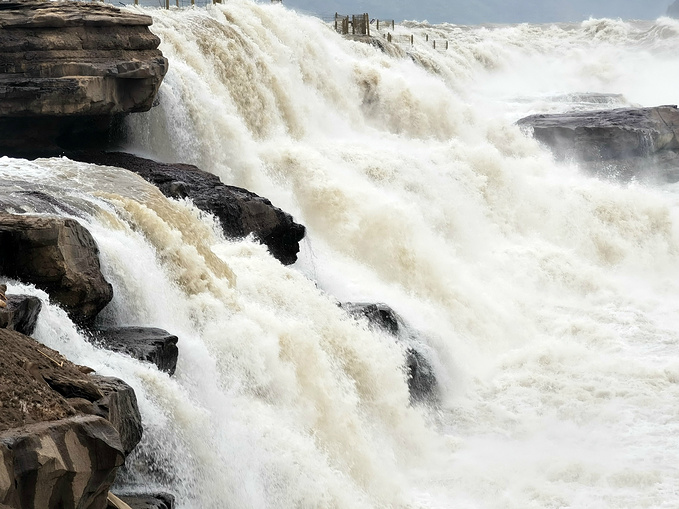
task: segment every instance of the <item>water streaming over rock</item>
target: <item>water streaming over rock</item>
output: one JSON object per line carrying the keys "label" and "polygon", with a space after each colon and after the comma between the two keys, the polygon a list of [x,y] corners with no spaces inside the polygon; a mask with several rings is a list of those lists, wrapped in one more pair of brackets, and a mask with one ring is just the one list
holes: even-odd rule
{"label": "water streaming over rock", "polygon": [[[171,201],[127,171],[56,159],[31,162],[0,158],[0,176],[18,189],[40,191],[58,199],[92,231],[102,252],[102,264],[116,294],[101,321],[166,328],[181,338],[179,364],[174,379],[127,357],[91,347],[57,306],[47,305],[35,335],[75,361],[127,380],[139,394],[146,432],[124,481],[163,487],[176,493],[181,508],[386,507],[415,508],[672,507],[679,489],[678,469],[679,308],[679,196],[676,184],[657,187],[592,179],[570,164],[559,164],[512,123],[528,113],[637,104],[648,106],[675,101],[679,23],[665,18],[651,24],[595,19],[577,25],[468,27],[409,23],[396,27],[397,35],[414,34],[415,43],[390,54],[336,35],[320,21],[277,7],[236,0],[206,10],[150,11],[171,69],[161,89],[159,107],[128,122],[128,149],[163,160],[191,163],[269,198],[309,228],[302,258],[294,267],[284,267],[255,242],[224,240],[215,224],[187,202]],[[408,321],[431,353],[442,392],[438,405],[410,406],[403,367],[403,346],[351,319],[337,305],[337,301],[386,301]],[[430,46],[432,39],[450,40],[447,52]],[[45,295],[14,281],[9,289]]]}

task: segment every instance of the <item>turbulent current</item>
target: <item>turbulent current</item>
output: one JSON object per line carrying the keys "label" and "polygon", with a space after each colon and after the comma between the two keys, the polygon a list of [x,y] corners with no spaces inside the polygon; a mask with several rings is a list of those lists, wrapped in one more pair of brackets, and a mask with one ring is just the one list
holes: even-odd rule
{"label": "turbulent current", "polygon": [[[340,37],[319,20],[277,6],[232,0],[207,9],[147,10],[170,65],[155,108],[128,121],[126,150],[162,161],[190,163],[270,199],[309,229],[298,263],[285,268],[254,240],[232,241],[190,202],[166,200],[155,188],[127,171],[58,159],[0,159],[0,177],[18,189],[35,187],[60,199],[94,235],[115,297],[100,319],[109,323],[161,327],[180,337],[178,370],[172,379],[147,364],[89,345],[57,305],[45,306],[35,336],[76,362],[124,379],[136,389],[146,431],[120,483],[123,488],[171,491],[182,509],[383,508],[678,508],[679,504],[679,185],[595,179],[570,163],[560,163],[513,123],[529,113],[677,103],[679,22],[663,18],[655,22],[592,20],[573,25],[456,26],[408,22],[396,26],[388,51]],[[436,404],[410,404],[400,345],[344,314],[338,301],[385,302],[412,326],[435,368],[442,396]],[[47,295],[29,286],[10,281],[9,291]]]}

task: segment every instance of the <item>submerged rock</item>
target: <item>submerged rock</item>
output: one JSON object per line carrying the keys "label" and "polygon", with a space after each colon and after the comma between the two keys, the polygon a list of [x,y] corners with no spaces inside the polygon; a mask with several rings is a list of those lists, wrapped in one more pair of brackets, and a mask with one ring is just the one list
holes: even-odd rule
{"label": "submerged rock", "polygon": [[3,328],[16,331],[26,335],[31,335],[35,329],[39,314],[42,308],[42,304],[39,298],[27,295],[7,295],[7,307],[0,309],[0,328]]}
{"label": "submerged rock", "polygon": [[187,164],[165,164],[123,153],[73,153],[68,155],[73,159],[103,165],[116,166],[136,173],[159,188],[167,196],[173,198],[190,198],[197,207],[214,215],[218,218],[227,237],[243,238],[251,233],[266,246],[271,254],[284,264],[291,264],[296,261],[299,250],[299,243],[305,235],[305,227],[295,222],[291,215],[272,205],[269,200],[244,189],[223,184],[218,177]]}
{"label": "submerged rock", "polygon": [[152,22],[152,17],[126,11],[105,4],[64,1],[21,0],[0,2],[0,151],[29,150],[81,146],[99,137],[109,129],[113,116],[150,109],[169,64],[158,48],[160,39],[148,29]]}
{"label": "submerged rock", "polygon": [[100,268],[97,245],[88,230],[72,219],[56,217],[4,214],[0,214],[0,273],[4,276],[32,283],[46,291],[52,299],[64,307],[74,321],[80,323],[91,321],[112,298],[112,287],[104,278]]}
{"label": "submerged rock", "polygon": [[408,328],[403,320],[392,308],[382,303],[349,303],[342,303],[341,307],[354,317],[367,319],[369,325],[389,334],[407,345],[405,352],[405,367],[407,374],[407,380],[410,394],[412,401],[420,401],[434,399],[438,396],[438,384],[433,366],[422,350],[421,346],[409,336]]}
{"label": "submerged rock", "polygon": [[92,332],[94,340],[105,348],[115,351],[125,353],[137,359],[154,363],[159,369],[173,375],[175,371],[178,357],[177,337],[162,329],[146,327],[109,327],[96,330]]}

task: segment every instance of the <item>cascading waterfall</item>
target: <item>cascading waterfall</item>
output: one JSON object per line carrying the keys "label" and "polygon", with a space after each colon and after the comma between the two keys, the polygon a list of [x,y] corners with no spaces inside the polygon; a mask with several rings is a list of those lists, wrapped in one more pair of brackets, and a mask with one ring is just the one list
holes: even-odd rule
{"label": "cascading waterfall", "polygon": [[[309,228],[301,260],[292,268],[283,267],[256,242],[224,240],[212,221],[187,202],[171,201],[127,171],[55,159],[31,162],[0,158],[0,176],[19,188],[35,186],[67,203],[98,240],[106,276],[116,294],[102,321],[162,327],[181,337],[178,369],[174,378],[124,356],[91,347],[57,306],[47,305],[35,335],[74,361],[124,379],[138,391],[146,432],[124,481],[169,489],[178,495],[179,508],[385,507],[420,508],[670,507],[678,491],[679,371],[677,186],[650,187],[590,179],[574,165],[559,164],[512,123],[530,112],[602,107],[580,99],[585,92],[615,93],[611,105],[672,103],[679,24],[666,18],[650,24],[596,19],[578,25],[482,27],[405,23],[395,31],[416,36],[404,59],[339,37],[318,20],[274,6],[236,0],[205,10],[149,11],[171,69],[160,90],[160,105],[128,122],[128,150],[166,161],[191,163],[269,198]],[[402,346],[350,319],[336,301],[385,301],[405,317],[434,353],[442,394],[438,406],[409,405]],[[451,41],[446,53],[427,45],[423,34]],[[9,288],[46,296],[15,281]]]}

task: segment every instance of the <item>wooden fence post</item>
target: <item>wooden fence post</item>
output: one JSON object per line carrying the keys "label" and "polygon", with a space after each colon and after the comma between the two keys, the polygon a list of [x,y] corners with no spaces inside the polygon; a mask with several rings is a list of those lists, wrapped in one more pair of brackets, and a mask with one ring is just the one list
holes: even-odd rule
{"label": "wooden fence post", "polygon": [[365,28],[366,35],[370,36],[370,24],[369,15],[370,14],[366,13],[364,15],[364,19],[366,30]]}
{"label": "wooden fence post", "polygon": [[166,0],[165,3],[165,8],[169,10],[170,6],[169,4],[169,0]]}
{"label": "wooden fence post", "polygon": [[390,44],[392,42],[392,38],[391,33],[388,33],[387,36],[387,40]]}
{"label": "wooden fence post", "polygon": [[434,38],[433,43],[433,48],[436,49],[436,41]]}
{"label": "wooden fence post", "polygon": [[449,45],[449,41],[447,39],[446,42],[446,48],[444,49],[448,50]]}

